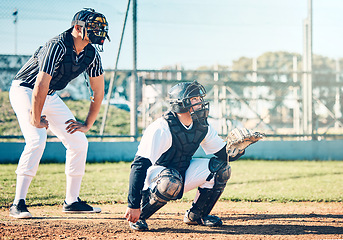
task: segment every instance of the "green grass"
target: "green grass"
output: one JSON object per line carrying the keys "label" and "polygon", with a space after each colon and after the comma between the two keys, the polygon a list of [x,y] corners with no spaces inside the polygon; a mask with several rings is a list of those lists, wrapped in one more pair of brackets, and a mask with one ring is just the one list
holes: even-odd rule
{"label": "green grass", "polygon": [[[283,202],[294,201],[343,202],[343,161],[279,161],[241,160],[231,163],[232,175],[222,196],[221,200],[240,201],[264,201],[268,202],[272,201]],[[118,162],[114,163],[101,163],[87,164],[86,170],[81,189],[81,198],[92,203],[107,203],[126,202],[127,197],[128,183],[130,168],[130,163],[124,162]],[[50,205],[61,204],[65,196],[65,183],[64,164],[41,164],[36,177],[32,181],[27,198],[28,205]],[[12,202],[15,192],[15,174],[16,164],[4,164],[0,166],[1,170],[0,181],[0,207],[7,207]],[[192,190],[184,195],[182,201],[190,201],[194,198],[195,190]]]}
{"label": "green grass", "polygon": [[[9,92],[0,92],[0,135],[22,135],[16,116],[10,104],[9,97]],[[114,106],[110,105],[108,111],[106,125],[104,135],[128,135],[130,132],[130,117],[129,112],[125,111]],[[78,121],[84,122],[87,116],[89,108],[90,102],[89,100],[81,100],[77,101],[69,100],[64,100],[65,103],[70,109]],[[102,105],[99,113],[97,119],[92,127],[87,133],[87,135],[97,135],[99,134],[102,122],[102,117],[105,109],[105,105]],[[8,141],[7,139],[2,141]]]}

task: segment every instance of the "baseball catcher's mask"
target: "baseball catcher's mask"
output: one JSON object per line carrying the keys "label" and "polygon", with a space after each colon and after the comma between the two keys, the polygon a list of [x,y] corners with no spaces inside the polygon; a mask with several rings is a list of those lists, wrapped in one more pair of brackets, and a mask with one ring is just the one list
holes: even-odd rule
{"label": "baseball catcher's mask", "polygon": [[108,23],[104,15],[100,13],[95,12],[95,10],[90,8],[85,8],[74,15],[71,25],[73,26],[75,25],[79,25],[84,28],[83,29],[83,38],[85,37],[86,31],[87,33],[87,37],[88,37],[91,44],[95,44],[98,51],[102,52],[103,50],[103,45],[106,38],[110,41],[110,39],[108,35]]}
{"label": "baseball catcher's mask", "polygon": [[[206,91],[204,87],[196,81],[192,82],[186,82],[180,83],[171,88],[169,92],[169,97],[171,106],[171,110],[177,113],[181,113],[190,112],[193,121],[197,121],[204,126],[208,126],[207,119],[209,112],[209,102],[203,100],[206,95]],[[191,99],[195,97],[199,97],[200,101],[192,105]]]}

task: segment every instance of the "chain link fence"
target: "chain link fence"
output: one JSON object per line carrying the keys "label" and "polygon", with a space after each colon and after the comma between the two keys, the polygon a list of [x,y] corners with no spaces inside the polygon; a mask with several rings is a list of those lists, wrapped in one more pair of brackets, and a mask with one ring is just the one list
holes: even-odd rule
{"label": "chain link fence", "polygon": [[[205,86],[207,93],[207,99],[210,103],[210,111],[209,122],[215,127],[219,134],[224,136],[235,127],[244,127],[264,132],[271,138],[288,140],[329,139],[343,139],[343,74],[340,70],[341,63],[337,61],[333,63],[334,69],[330,68],[314,69],[312,73],[307,73],[300,70],[299,63],[293,59],[293,63],[282,69],[258,69],[258,60],[251,60],[252,64],[244,69],[223,69],[219,66],[215,66],[210,70],[185,70],[180,67],[158,70],[138,70],[139,81],[137,90],[139,119],[139,126],[144,130],[150,123],[163,114],[169,108],[168,97],[168,91],[172,86],[181,81],[191,81],[196,80]],[[29,56],[0,55],[0,86],[2,91],[8,91],[12,78]],[[122,100],[128,111],[130,107],[130,92],[131,70],[118,70],[114,93],[113,100],[118,100],[118,96]],[[303,79],[306,74],[312,74],[312,119],[304,120],[304,90]],[[88,98],[88,93],[83,81],[76,82],[66,90],[71,97],[77,92],[82,93],[77,99]],[[107,93],[110,78],[114,76],[114,70],[106,69],[105,73]],[[313,130],[309,133],[304,130],[305,125],[310,123]],[[111,137],[110,132],[104,132]]]}

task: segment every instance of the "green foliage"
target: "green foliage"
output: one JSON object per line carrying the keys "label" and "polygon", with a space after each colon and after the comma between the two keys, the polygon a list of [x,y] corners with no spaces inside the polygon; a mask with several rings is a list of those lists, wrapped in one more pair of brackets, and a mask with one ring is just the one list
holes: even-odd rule
{"label": "green foliage", "polygon": [[15,114],[10,104],[9,97],[9,92],[4,92],[0,91],[0,135],[20,135],[22,134]]}
{"label": "green foliage", "polygon": [[[327,202],[343,202],[343,186],[341,183],[343,172],[343,161],[274,161],[240,160],[231,163],[232,171],[232,175],[221,198],[223,200],[237,201],[290,202],[306,201]],[[126,162],[117,162],[115,163],[103,163],[87,164],[86,169],[86,173],[83,180],[80,197],[85,200],[92,203],[106,203],[127,202],[127,198],[130,168],[130,163]],[[63,203],[65,195],[65,183],[64,164],[41,164],[36,177],[32,181],[27,198],[28,205],[54,205]],[[16,177],[15,173],[16,165],[12,164],[1,165],[2,173],[0,176],[0,207],[4,207],[10,205],[14,198]],[[182,201],[193,201],[196,189],[184,194]]]}
{"label": "green foliage", "polygon": [[[22,135],[19,125],[14,112],[10,104],[8,92],[0,92],[0,135]],[[130,119],[129,112],[125,111],[114,106],[110,105],[107,117],[105,132],[105,134],[112,135],[128,135],[130,130]],[[76,101],[70,100],[66,100],[65,102],[72,112],[77,120],[83,122],[86,118],[88,113],[90,102],[89,100],[82,100]],[[99,134],[100,129],[104,110],[105,106],[103,105],[100,110],[98,117],[92,128],[87,133],[87,135],[95,135]]]}
{"label": "green foliage", "polygon": [[293,68],[293,57],[296,57],[298,60],[298,69],[302,67],[300,65],[301,59],[301,55],[296,53],[292,53],[280,51],[281,52],[267,52],[263,54],[257,58],[257,68],[260,70],[266,70],[287,71],[291,71]]}
{"label": "green foliage", "polygon": [[[128,135],[130,130],[130,117],[129,112],[125,111],[114,106],[110,105],[108,112],[105,130],[105,134],[114,135],[118,135],[122,134],[124,135]],[[65,102],[74,115],[77,120],[83,122],[86,118],[88,113],[90,102],[89,100],[81,100],[77,101],[71,100],[66,100]],[[99,114],[96,121],[91,129],[87,133],[87,135],[95,135],[99,134],[101,126],[103,114],[105,109],[105,105],[103,105],[100,110]]]}

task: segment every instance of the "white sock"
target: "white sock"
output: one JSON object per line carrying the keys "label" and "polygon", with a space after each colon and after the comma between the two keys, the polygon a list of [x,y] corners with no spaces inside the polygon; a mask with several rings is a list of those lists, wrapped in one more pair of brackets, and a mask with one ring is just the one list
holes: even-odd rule
{"label": "white sock", "polygon": [[79,194],[81,186],[82,176],[68,176],[67,174],[66,183],[66,197],[65,201],[68,205],[69,204],[76,202],[78,197],[79,197]]}
{"label": "white sock", "polygon": [[13,203],[16,204],[18,203],[20,199],[24,199],[25,200],[27,195],[30,184],[33,178],[32,176],[22,175],[17,175],[16,190],[15,198]]}

